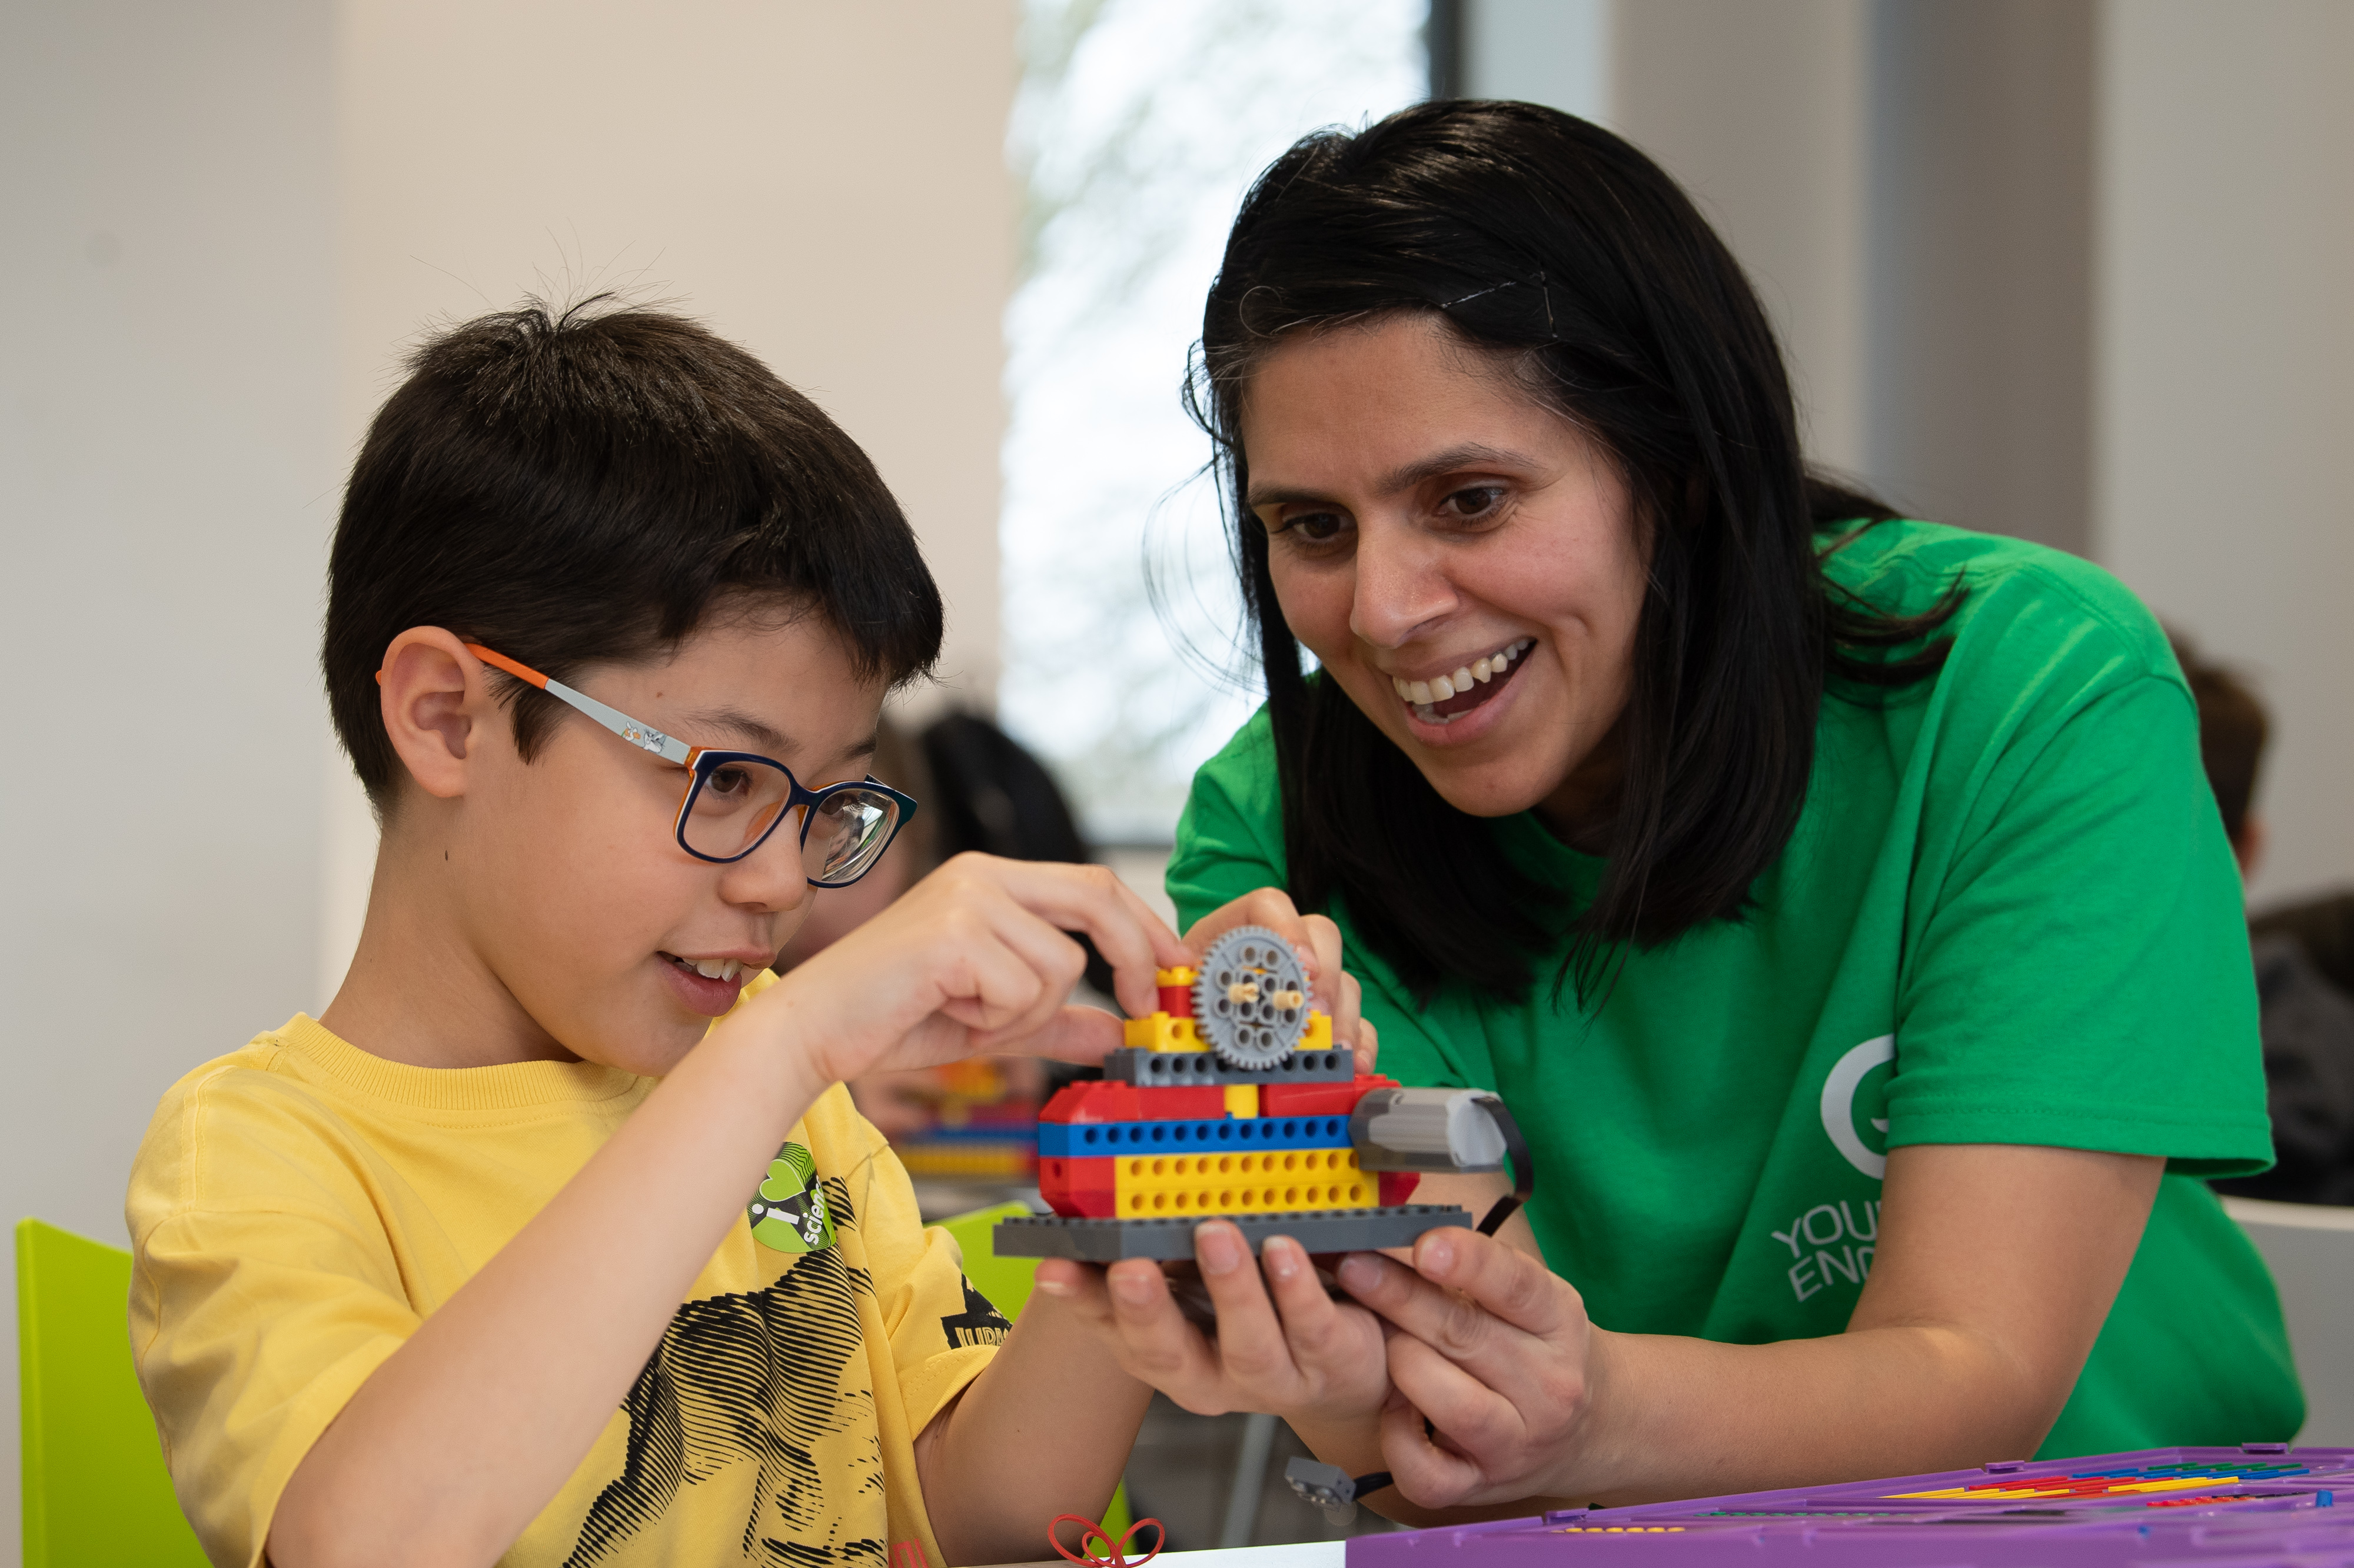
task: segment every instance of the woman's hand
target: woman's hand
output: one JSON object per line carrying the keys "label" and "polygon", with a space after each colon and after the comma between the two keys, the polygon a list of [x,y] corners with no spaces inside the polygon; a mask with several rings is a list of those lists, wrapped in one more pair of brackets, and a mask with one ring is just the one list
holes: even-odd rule
{"label": "woman's hand", "polygon": [[1286,1417],[1314,1447],[1312,1429],[1331,1430],[1354,1424],[1368,1436],[1388,1393],[1381,1325],[1365,1309],[1329,1297],[1303,1248],[1288,1236],[1267,1240],[1261,1259],[1273,1298],[1237,1226],[1214,1220],[1195,1227],[1196,1260],[1217,1316],[1217,1338],[1212,1341],[1184,1318],[1158,1264],[1130,1259],[1100,1270],[1066,1260],[1048,1259],[1038,1266],[1036,1289],[1070,1304],[1110,1342],[1122,1370],[1198,1414],[1259,1410]]}
{"label": "woman's hand", "polygon": [[1313,998],[1332,1019],[1335,1042],[1352,1045],[1359,1073],[1373,1072],[1378,1054],[1378,1039],[1373,1025],[1362,1018],[1360,982],[1343,969],[1343,943],[1339,927],[1322,915],[1300,915],[1286,892],[1278,887],[1263,887],[1225,905],[1196,922],[1185,934],[1185,944],[1197,958],[1222,933],[1241,926],[1264,926],[1289,943],[1299,956]]}
{"label": "woman's hand", "polygon": [[1387,1371],[1396,1392],[1382,1414],[1382,1453],[1401,1494],[1424,1509],[1442,1509],[1519,1499],[1564,1491],[1591,1412],[1601,1334],[1591,1326],[1577,1291],[1525,1253],[1464,1228],[1426,1232],[1413,1249],[1411,1267],[1383,1255],[1352,1254],[1338,1271],[1342,1288],[1398,1328],[1387,1340]]}

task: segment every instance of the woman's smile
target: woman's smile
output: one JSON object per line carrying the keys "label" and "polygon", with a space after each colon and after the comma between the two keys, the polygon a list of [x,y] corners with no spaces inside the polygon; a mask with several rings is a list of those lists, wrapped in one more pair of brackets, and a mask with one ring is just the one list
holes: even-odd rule
{"label": "woman's smile", "polygon": [[1520,667],[1518,661],[1533,644],[1533,638],[1522,637],[1490,654],[1428,679],[1409,680],[1393,674],[1392,681],[1399,697],[1407,704],[1415,718],[1424,724],[1444,726],[1495,698]]}

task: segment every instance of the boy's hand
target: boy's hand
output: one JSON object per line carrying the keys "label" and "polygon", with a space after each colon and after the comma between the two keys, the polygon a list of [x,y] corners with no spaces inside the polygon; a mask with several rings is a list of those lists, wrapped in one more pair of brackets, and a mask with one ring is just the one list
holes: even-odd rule
{"label": "boy's hand", "polygon": [[1070,1303],[1110,1341],[1122,1370],[1198,1414],[1261,1410],[1284,1416],[1296,1427],[1330,1429],[1376,1418],[1389,1392],[1382,1325],[1364,1308],[1330,1298],[1302,1247],[1289,1237],[1271,1237],[1263,1245],[1263,1261],[1273,1300],[1238,1227],[1213,1220],[1195,1228],[1196,1262],[1216,1309],[1218,1334],[1214,1343],[1184,1318],[1158,1264],[1130,1259],[1101,1270],[1060,1258],[1040,1262],[1035,1289]]}
{"label": "boy's hand", "polygon": [[1194,961],[1218,936],[1239,926],[1255,925],[1270,929],[1291,945],[1299,957],[1314,1000],[1332,1019],[1335,1041],[1353,1046],[1358,1072],[1372,1073],[1375,1068],[1379,1044],[1373,1025],[1361,1018],[1361,983],[1343,969],[1343,940],[1337,924],[1324,915],[1300,915],[1284,889],[1264,886],[1204,916],[1189,929],[1184,939]]}
{"label": "boy's hand", "polygon": [[1084,951],[1067,931],[1086,932],[1115,971],[1119,1001],[1134,1014],[1149,1014],[1157,1005],[1153,970],[1187,963],[1190,955],[1172,931],[1109,871],[1100,866],[1012,861],[969,853],[951,859],[875,917],[836,941],[748,1004],[726,1028],[785,1028],[803,1043],[822,1084],[875,1072],[934,1065],[986,1052],[1009,1050],[1091,1063],[1119,1044],[1120,1022],[1097,1010],[1065,1005],[1084,969]]}

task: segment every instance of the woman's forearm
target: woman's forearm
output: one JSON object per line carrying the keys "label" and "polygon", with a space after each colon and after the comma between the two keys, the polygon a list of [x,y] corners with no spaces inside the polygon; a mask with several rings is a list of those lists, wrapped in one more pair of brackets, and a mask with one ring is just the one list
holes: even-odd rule
{"label": "woman's forearm", "polygon": [[1579,1502],[1618,1504],[1970,1467],[1996,1459],[2031,1457],[2067,1397],[1984,1336],[1947,1326],[1890,1326],[1764,1345],[1731,1345],[1681,1337],[1596,1333],[1592,1423],[1546,1489]]}
{"label": "woman's forearm", "polygon": [[272,1517],[268,1552],[278,1568],[366,1563],[492,1563],[557,1491],[593,1446],[719,1241],[785,1128],[814,1101],[818,1089],[720,1031],[687,1056],[546,1207],[366,1380],[299,1465]]}
{"label": "woman's forearm", "polygon": [[1099,1520],[1119,1480],[1152,1391],[1121,1371],[1100,1336],[1086,1331],[1072,1307],[1042,1292],[1034,1296],[990,1365],[917,1440],[917,1457],[928,1514],[943,1553],[950,1565],[1032,1561],[1047,1556],[1046,1524],[1057,1514],[1076,1513]]}

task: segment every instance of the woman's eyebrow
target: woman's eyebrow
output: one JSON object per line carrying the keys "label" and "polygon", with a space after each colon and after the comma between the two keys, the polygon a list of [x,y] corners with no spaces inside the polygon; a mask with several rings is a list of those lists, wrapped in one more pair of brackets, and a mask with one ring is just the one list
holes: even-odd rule
{"label": "woman's eyebrow", "polygon": [[[1482,443],[1470,442],[1459,444],[1391,471],[1377,482],[1376,493],[1394,494],[1411,490],[1431,479],[1461,470],[1494,467],[1527,470],[1533,462],[1524,454]],[[1255,484],[1246,494],[1246,507],[1251,509],[1279,503],[1328,502],[1331,497],[1317,492],[1269,486],[1263,488]]]}

